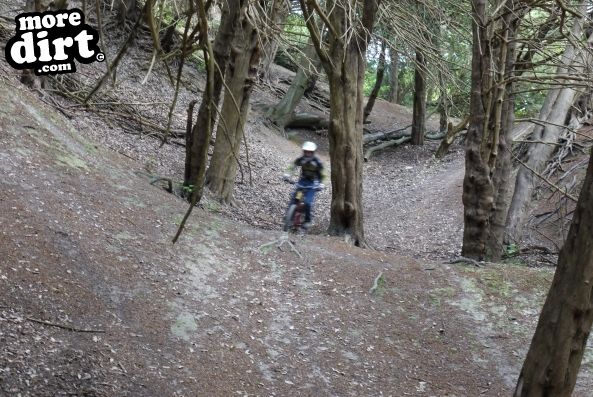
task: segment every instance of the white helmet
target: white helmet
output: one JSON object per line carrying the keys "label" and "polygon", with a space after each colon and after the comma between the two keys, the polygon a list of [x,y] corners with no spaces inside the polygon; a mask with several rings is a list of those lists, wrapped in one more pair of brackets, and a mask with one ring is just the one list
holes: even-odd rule
{"label": "white helmet", "polygon": [[317,146],[314,142],[308,141],[303,144],[302,149],[304,151],[308,151],[315,152],[317,148]]}

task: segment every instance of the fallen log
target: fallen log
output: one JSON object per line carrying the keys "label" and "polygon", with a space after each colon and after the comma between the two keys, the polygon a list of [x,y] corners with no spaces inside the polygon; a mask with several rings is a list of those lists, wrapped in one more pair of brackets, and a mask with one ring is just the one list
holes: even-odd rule
{"label": "fallen log", "polygon": [[398,129],[390,131],[386,131],[375,133],[367,134],[363,135],[363,144],[367,144],[375,141],[382,140],[392,140],[401,138],[405,136],[411,136],[411,125]]}
{"label": "fallen log", "polygon": [[[381,132],[363,135],[363,144],[368,144],[375,141],[396,140],[405,137],[411,137],[411,125],[402,128],[390,131],[385,132]],[[435,132],[428,132],[425,134],[425,138],[431,140],[439,140],[445,137],[445,133]]]}
{"label": "fallen log", "polygon": [[382,150],[389,147],[397,146],[410,141],[412,136],[405,136],[398,139],[394,140],[387,141],[377,145],[371,147],[366,150],[364,154],[364,161],[367,162],[373,154],[377,151]]}
{"label": "fallen log", "polygon": [[314,130],[325,129],[329,127],[329,121],[327,117],[308,113],[295,113],[292,117],[288,123],[286,124],[285,128],[303,128],[310,129]]}

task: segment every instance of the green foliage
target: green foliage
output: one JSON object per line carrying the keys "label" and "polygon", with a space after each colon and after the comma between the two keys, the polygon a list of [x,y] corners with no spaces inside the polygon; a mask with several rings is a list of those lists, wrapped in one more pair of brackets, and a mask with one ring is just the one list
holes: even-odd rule
{"label": "green foliage", "polygon": [[221,204],[215,201],[211,201],[206,204],[205,207],[209,212],[218,213],[222,210]]}
{"label": "green foliage", "polygon": [[[363,86],[365,96],[369,96],[376,83],[376,67],[374,68],[367,68],[365,71],[364,88]],[[388,72],[386,68],[383,78],[380,90],[378,96],[380,98],[387,98],[390,90],[390,82]]]}
{"label": "green foliage", "polygon": [[484,289],[490,293],[488,294],[500,296],[504,298],[510,296],[511,292],[511,283],[507,280],[506,275],[499,271],[491,270],[486,270],[479,273],[479,282],[487,288]]}
{"label": "green foliage", "polygon": [[188,63],[195,65],[197,71],[201,72],[206,73],[206,64],[203,58],[203,53],[200,51],[193,51],[189,56],[189,61]]}
{"label": "green foliage", "polygon": [[401,95],[400,96],[400,104],[407,106],[412,106],[413,102],[413,97],[414,77],[415,71],[413,65],[406,63],[400,66],[400,70],[398,76]]}
{"label": "green foliage", "polygon": [[[518,93],[516,97],[516,104],[515,109],[517,117],[522,117],[526,118],[531,117],[536,117],[539,113],[548,91],[547,87],[543,87],[539,84],[531,82],[524,82],[517,85],[516,90]],[[536,73],[543,75],[556,73],[554,69],[549,67],[538,67]]]}
{"label": "green foliage", "polygon": [[441,306],[443,299],[446,300],[453,298],[456,294],[455,288],[450,287],[446,287],[442,288],[438,288],[434,289],[429,292],[429,297],[432,304],[436,306]]}
{"label": "green foliage", "polygon": [[364,95],[368,96],[373,88],[375,84],[376,80],[376,71],[373,70],[369,68],[368,67],[365,71],[364,88],[363,86],[364,94]]}
{"label": "green foliage", "polygon": [[301,15],[291,14],[287,18],[284,30],[284,33],[288,41],[291,45],[299,47],[303,47],[307,44],[309,37],[309,33],[304,20]]}
{"label": "green foliage", "polygon": [[504,246],[503,263],[511,265],[525,266],[525,261],[519,257],[520,250],[519,246],[513,243]]}
{"label": "green foliage", "polygon": [[505,251],[505,256],[507,257],[511,257],[516,256],[519,252],[519,248],[517,244],[512,243],[512,244],[505,245],[504,249]]}
{"label": "green foliage", "polygon": [[291,14],[288,17],[285,23],[283,38],[280,43],[274,62],[294,72],[298,71],[298,65],[295,63],[300,59],[309,39],[309,34],[304,20],[301,15]]}

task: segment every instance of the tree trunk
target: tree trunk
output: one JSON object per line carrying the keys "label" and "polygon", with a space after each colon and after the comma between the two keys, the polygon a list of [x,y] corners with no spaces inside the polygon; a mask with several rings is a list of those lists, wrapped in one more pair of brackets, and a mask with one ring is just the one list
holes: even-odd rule
{"label": "tree trunk", "polygon": [[[444,132],[448,130],[449,111],[451,106],[451,100],[447,90],[447,78],[441,69],[439,67],[438,74],[438,80],[439,102],[438,108],[439,110],[439,131]],[[433,41],[436,48],[438,48],[439,54],[444,60],[446,49],[443,48],[443,42],[444,30],[442,25],[438,24],[434,24],[434,37]]]}
{"label": "tree trunk", "polygon": [[366,123],[368,118],[371,113],[380,90],[382,85],[384,76],[385,68],[385,61],[386,41],[384,38],[381,42],[381,48],[377,66],[376,79],[374,86],[371,92],[366,105],[363,112],[364,123]]}
{"label": "tree trunk", "polygon": [[247,2],[242,9],[238,30],[231,47],[231,56],[226,77],[226,86],[225,95],[221,112],[221,119],[218,125],[213,155],[206,176],[206,183],[217,199],[226,204],[232,204],[233,192],[239,156],[241,140],[244,134],[244,128],[249,109],[250,95],[257,79],[257,72],[260,59],[259,36],[256,27],[251,23],[252,17]]}
{"label": "tree trunk", "polygon": [[589,334],[593,323],[593,247],[592,239],[593,233],[593,156],[591,156],[587,173],[574,215],[567,239],[559,255],[558,264],[553,281],[541,313],[536,330],[520,374],[514,397],[547,396],[567,397],[571,395],[574,388]]}
{"label": "tree trunk", "polygon": [[[20,82],[32,89],[39,89],[43,88],[45,80],[45,76],[36,76],[32,69],[23,69],[21,72]],[[42,12],[46,10],[41,0],[27,0],[25,4],[25,12]]]}
{"label": "tree trunk", "polygon": [[[271,28],[271,31],[266,32],[262,47],[262,63],[260,67],[260,78],[264,79],[269,77],[269,73],[279,47],[279,43],[278,39],[283,31],[284,24],[290,12],[290,4],[285,0],[270,0],[269,9],[266,9],[270,15],[267,23],[266,24],[266,28]],[[273,26],[269,26],[270,22]]]}
{"label": "tree trunk", "polygon": [[489,170],[483,160],[481,150],[482,142],[485,131],[484,121],[486,117],[482,95],[483,88],[482,71],[489,60],[487,50],[487,40],[484,26],[478,26],[476,20],[483,21],[485,17],[486,0],[472,0],[474,20],[472,24],[473,37],[470,108],[470,118],[466,140],[465,171],[462,200],[464,207],[464,229],[462,255],[474,259],[482,260],[485,256],[489,214],[494,200],[493,188],[490,179]]}
{"label": "tree trunk", "polygon": [[[359,24],[357,16],[350,16],[343,4],[339,6],[332,0],[326,2],[326,8],[331,11],[324,23],[330,32],[327,40],[322,40],[320,32],[313,19],[313,13],[318,13],[319,4],[313,4],[314,0],[300,0],[306,23],[318,54],[328,77],[330,89],[330,123],[328,131],[331,168],[332,198],[330,216],[329,234],[349,236],[355,245],[365,245],[364,236],[362,202],[362,175],[363,155],[362,151],[363,119],[363,88],[366,60],[366,52],[379,4],[378,0],[363,0],[362,5],[362,13]],[[357,9],[356,0],[350,0],[347,5],[353,10]],[[347,34],[353,30],[355,34]]]}
{"label": "tree trunk", "polygon": [[399,71],[399,57],[398,53],[395,49],[391,48],[390,51],[390,89],[388,99],[391,103],[395,104],[399,104],[399,81],[398,77]]}
{"label": "tree trunk", "polygon": [[[273,123],[282,128],[286,127],[289,122],[293,119],[294,112],[298,104],[307,90],[316,79],[316,73],[314,73],[311,66],[317,70],[321,65],[319,59],[316,55],[314,45],[309,45],[305,51],[305,59],[301,59],[301,66],[298,70],[287,92],[279,103],[269,110],[268,117]],[[313,60],[313,65],[309,65],[309,60]]]}
{"label": "tree trunk", "polygon": [[424,141],[424,137],[426,130],[426,79],[426,64],[423,53],[418,49],[416,49],[416,60],[414,84],[415,89],[414,94],[413,106],[412,139],[411,143],[414,145],[423,145]]}
{"label": "tree trunk", "polygon": [[123,24],[127,21],[135,21],[138,15],[139,10],[137,7],[137,0],[117,0],[116,3],[116,10],[118,18],[121,24]]}
{"label": "tree trunk", "polygon": [[446,82],[444,77],[442,71],[438,71],[439,79],[439,88],[440,92],[439,105],[439,115],[440,113],[439,122],[439,131],[443,132],[448,130],[448,126],[449,112],[450,104],[450,100],[448,96],[446,86]]}
{"label": "tree trunk", "polygon": [[330,91],[330,123],[328,132],[330,147],[332,194],[329,233],[335,235],[349,235],[357,246],[364,243],[364,236],[362,202],[362,174],[363,154],[362,150],[363,118],[362,114],[364,73],[365,61],[358,53],[356,48],[351,44],[344,55],[344,65],[343,74],[337,70],[329,75]]}
{"label": "tree trunk", "polygon": [[[514,100],[511,79],[514,73],[515,36],[517,27],[525,9],[520,8],[514,12],[513,4],[509,4],[510,12],[503,14],[499,20],[490,21],[486,13],[487,2],[483,0],[473,0],[473,15],[472,76],[470,106],[470,120],[466,142],[465,174],[463,188],[464,218],[464,229],[462,255],[477,260],[496,260],[501,257],[503,250],[504,222],[506,218],[509,189],[508,181],[511,169],[509,145],[511,141],[512,126],[514,121]],[[489,33],[487,23],[496,26]],[[502,66],[492,70],[493,64]]]}
{"label": "tree trunk", "polygon": [[[238,29],[238,22],[240,11],[246,0],[230,0],[223,3],[220,27],[215,38],[213,48],[215,62],[218,66],[214,75],[211,103],[213,107],[218,107],[220,100],[223,83],[230,56],[230,50],[235,31]],[[190,150],[186,150],[184,186],[188,186],[193,185],[202,168],[206,167],[207,160],[202,154],[208,151],[204,149],[204,145],[209,145],[210,141],[217,117],[217,113],[213,108],[210,112],[209,107],[208,93],[204,92],[202,97],[202,101],[199,108],[197,118],[192,130],[191,146]]]}
{"label": "tree trunk", "polygon": [[[541,173],[555,149],[554,144],[558,141],[567,117],[576,98],[577,91],[570,87],[554,88],[549,91],[540,111],[538,119],[545,123],[536,125],[532,134],[532,140],[547,143],[530,143],[525,162],[527,167],[521,166],[516,177],[515,188],[506,221],[506,241],[515,243],[521,240],[526,219],[530,212],[533,192],[537,182],[533,171]],[[565,50],[561,64],[557,69],[557,74],[561,75],[581,70],[586,62],[577,59],[581,53],[569,42]],[[579,19],[573,26],[571,34],[574,37],[581,37],[584,19]]]}
{"label": "tree trunk", "polygon": [[[498,99],[494,109],[495,115],[500,119],[500,132],[494,131],[494,140],[499,139],[491,156],[495,156],[495,161],[490,163],[490,169],[494,191],[494,201],[489,220],[489,228],[486,252],[490,260],[499,260],[504,252],[504,233],[509,204],[512,193],[512,185],[510,181],[512,170],[511,150],[512,146],[512,134],[515,117],[515,96],[511,87],[501,88],[504,92]],[[506,70],[511,70],[514,62],[513,46],[511,44],[507,50],[510,54],[507,58]],[[491,124],[490,129],[495,131],[497,126]],[[499,105],[502,110],[497,110]],[[495,167],[492,169],[493,162]]]}

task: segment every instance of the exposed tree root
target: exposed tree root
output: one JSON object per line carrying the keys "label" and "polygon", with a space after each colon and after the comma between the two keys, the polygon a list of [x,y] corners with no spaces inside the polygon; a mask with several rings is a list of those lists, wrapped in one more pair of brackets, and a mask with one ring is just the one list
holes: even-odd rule
{"label": "exposed tree root", "polygon": [[380,285],[378,284],[386,282],[385,281],[382,271],[375,277],[372,287],[369,290],[369,294],[374,294],[378,289]]}
{"label": "exposed tree root", "polygon": [[63,329],[74,332],[89,333],[105,333],[105,330],[84,329],[71,326],[52,322],[37,319],[29,317],[25,318],[29,321],[41,324],[55,327]]}
{"label": "exposed tree root", "polygon": [[476,267],[481,267],[480,263],[476,260],[462,256],[460,256],[443,262],[444,264],[448,264],[467,263],[472,264]]}
{"label": "exposed tree root", "polygon": [[263,244],[259,248],[260,251],[264,251],[266,248],[274,246],[280,250],[284,244],[288,245],[291,251],[295,253],[300,259],[304,259],[302,255],[296,248],[293,242],[290,241],[288,233],[284,233],[281,237],[268,243]]}

